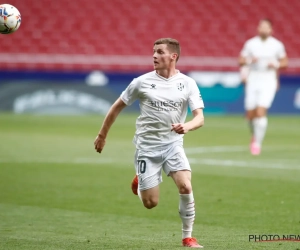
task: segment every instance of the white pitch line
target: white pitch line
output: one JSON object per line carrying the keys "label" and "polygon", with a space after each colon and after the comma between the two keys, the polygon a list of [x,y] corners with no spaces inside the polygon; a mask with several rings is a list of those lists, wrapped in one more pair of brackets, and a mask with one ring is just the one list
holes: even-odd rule
{"label": "white pitch line", "polygon": [[[92,164],[111,163],[115,163],[120,162],[122,161],[117,161],[114,159],[101,158],[99,157],[98,159],[94,158],[81,158],[65,159],[45,158],[41,158],[21,159],[0,159],[0,163],[60,163],[79,164]],[[124,163],[124,161],[121,162]]]}
{"label": "white pitch line", "polygon": [[[250,150],[248,146],[240,146],[242,145],[235,146],[229,145],[225,145],[223,146],[214,146],[200,147],[196,147],[186,148],[185,151],[188,154],[214,153],[233,152],[242,152]],[[267,146],[263,147],[263,150],[272,151],[278,151],[283,150],[288,148],[289,149],[294,150],[298,150],[299,146],[300,145],[277,145],[275,146]]]}
{"label": "white pitch line", "polygon": [[205,147],[200,147],[186,148],[185,151],[188,154],[202,153],[217,152],[236,152],[247,151],[248,149],[248,147],[244,146],[209,146]]}
{"label": "white pitch line", "polygon": [[[224,123],[220,124],[212,122],[209,124],[206,125],[210,128],[217,128],[224,129],[248,131],[249,129],[247,125],[246,120],[243,124],[243,125],[239,123],[240,124],[234,124]],[[299,125],[295,124],[293,124],[289,125],[289,129],[288,130],[285,126],[276,124],[273,124],[268,127],[268,131],[279,131],[282,133],[290,133],[288,134],[295,133],[297,136],[299,133]]]}
{"label": "white pitch line", "polygon": [[276,163],[255,162],[240,161],[232,160],[219,160],[207,158],[201,159],[189,158],[189,162],[193,164],[197,164],[201,165],[202,164],[216,166],[237,167],[248,167],[252,168],[269,169],[275,169],[294,170],[300,170],[300,165],[296,165],[286,164],[285,165]]}
{"label": "white pitch line", "polygon": [[[10,159],[0,158],[0,163],[54,163],[85,164],[103,164],[107,163],[112,164],[112,163],[133,164],[133,160],[129,157],[127,161],[121,161],[114,157],[110,158],[95,157],[85,158],[81,157],[75,158],[66,158],[60,159],[54,158],[23,158]],[[231,166],[259,168],[295,169],[298,170],[300,169],[300,165],[294,165],[290,163],[280,163],[282,164],[267,162],[256,162],[233,160],[223,160],[207,158],[193,158],[189,159],[190,163],[194,163],[201,164],[219,166]],[[247,146],[238,146],[226,145],[224,146],[212,146],[202,147],[186,148],[186,153],[191,155],[200,154],[212,153],[235,152],[240,152],[249,150]],[[279,145],[277,146],[270,146],[264,147],[264,150],[275,151],[284,149],[288,148],[295,149],[295,145]]]}

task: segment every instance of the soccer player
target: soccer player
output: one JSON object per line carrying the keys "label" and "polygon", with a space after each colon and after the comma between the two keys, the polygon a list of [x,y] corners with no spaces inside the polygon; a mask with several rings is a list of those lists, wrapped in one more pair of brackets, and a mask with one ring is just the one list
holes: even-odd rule
{"label": "soccer player", "polygon": [[[179,192],[179,212],[182,222],[182,242],[183,246],[194,248],[203,248],[192,235],[193,225],[195,217],[195,208],[191,180],[191,168],[183,148],[183,138],[184,134],[197,129],[204,125],[204,117],[203,112],[204,104],[199,90],[195,81],[189,77],[179,72],[175,67],[180,55],[180,45],[177,40],[170,38],[163,38],[155,41],[153,49],[153,61],[154,71],[143,75],[133,80],[108,111],[99,133],[94,143],[96,151],[100,153],[103,149],[108,132],[113,123],[123,108],[137,100],[139,101],[141,115],[136,119],[136,130],[134,138],[134,142],[136,149],[134,160],[136,175],[131,184],[133,193],[139,196],[145,207],[149,209],[153,208],[158,205],[159,197],[159,185],[162,181],[162,170],[174,180]],[[188,105],[193,113],[193,120],[185,122],[187,114]]]}
{"label": "soccer player", "polygon": [[[263,19],[259,21],[258,30],[258,35],[246,41],[239,58],[239,63],[241,67],[248,70],[244,72],[243,82],[245,83],[245,102],[246,116],[249,122],[250,128],[252,135],[250,146],[251,155],[259,155],[261,152],[261,148],[267,127],[267,112],[271,105],[275,96],[276,91],[279,86],[278,71],[283,68],[287,67],[288,60],[283,43],[272,36],[272,22],[268,19]],[[245,78],[245,72],[246,72],[247,76]]]}

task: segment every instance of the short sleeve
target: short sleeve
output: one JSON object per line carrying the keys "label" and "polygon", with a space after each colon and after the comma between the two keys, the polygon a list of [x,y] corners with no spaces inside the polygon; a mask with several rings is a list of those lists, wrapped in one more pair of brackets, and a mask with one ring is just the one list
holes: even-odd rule
{"label": "short sleeve", "polygon": [[139,81],[136,77],[121,94],[120,98],[121,98],[124,103],[128,106],[130,106],[134,101],[138,99],[139,95],[139,85],[140,87]]}
{"label": "short sleeve", "polygon": [[244,45],[242,50],[241,51],[240,55],[243,57],[245,57],[245,58],[250,56],[251,54],[250,50],[249,41],[247,41]]}
{"label": "short sleeve", "polygon": [[188,100],[189,106],[191,110],[192,111],[199,108],[204,108],[204,103],[199,89],[195,81],[193,80],[191,81],[190,82],[189,91],[189,95]]}
{"label": "short sleeve", "polygon": [[286,53],[285,48],[282,42],[281,44],[280,42],[278,54],[278,59],[282,59],[282,58],[286,57]]}

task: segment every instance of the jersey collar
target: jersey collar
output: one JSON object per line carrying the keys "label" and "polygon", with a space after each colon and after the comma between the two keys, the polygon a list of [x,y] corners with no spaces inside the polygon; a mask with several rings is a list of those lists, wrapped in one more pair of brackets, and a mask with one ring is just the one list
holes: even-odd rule
{"label": "jersey collar", "polygon": [[170,78],[166,78],[156,73],[158,72],[154,71],[157,76],[162,79],[166,81],[170,81],[172,79],[176,77],[180,74],[180,71],[178,70],[176,71],[178,72],[171,77]]}

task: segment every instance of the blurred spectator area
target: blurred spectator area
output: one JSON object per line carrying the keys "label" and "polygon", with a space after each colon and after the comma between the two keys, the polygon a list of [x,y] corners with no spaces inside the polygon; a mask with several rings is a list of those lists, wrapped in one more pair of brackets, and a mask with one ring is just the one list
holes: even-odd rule
{"label": "blurred spectator area", "polygon": [[287,72],[300,72],[300,41],[297,37],[300,32],[300,0],[294,0],[287,1],[277,0],[177,0],[75,0],[10,0],[9,3],[17,7],[22,14],[22,23],[20,29],[14,34],[0,36],[1,49],[0,54],[1,69],[19,68],[42,69],[89,69],[112,70],[142,70],[151,69],[152,59],[152,45],[157,38],[170,37],[178,39],[182,46],[182,56],[179,63],[181,70],[237,70],[237,58],[245,41],[255,35],[259,19],[267,17],[274,21],[274,35],[285,44],[290,61],[290,66]]}

